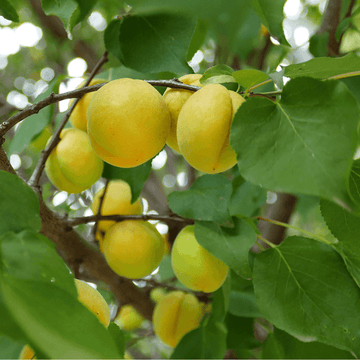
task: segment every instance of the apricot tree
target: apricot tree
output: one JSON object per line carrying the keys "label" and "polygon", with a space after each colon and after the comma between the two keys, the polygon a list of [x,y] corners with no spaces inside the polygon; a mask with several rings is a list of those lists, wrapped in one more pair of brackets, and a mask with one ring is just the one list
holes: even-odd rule
{"label": "apricot tree", "polygon": [[[0,53],[15,55],[0,58],[2,85],[0,100],[0,268],[0,357],[7,358],[183,358],[356,358],[360,357],[360,328],[358,316],[360,305],[360,161],[359,157],[360,83],[360,2],[355,0],[234,0],[130,1],[33,0],[29,2],[3,0],[0,5]],[[32,28],[29,20],[37,24],[43,40],[16,53],[10,40]],[[89,69],[83,77],[66,75],[65,63],[76,56],[84,59]],[[65,110],[63,100],[71,103]]]}

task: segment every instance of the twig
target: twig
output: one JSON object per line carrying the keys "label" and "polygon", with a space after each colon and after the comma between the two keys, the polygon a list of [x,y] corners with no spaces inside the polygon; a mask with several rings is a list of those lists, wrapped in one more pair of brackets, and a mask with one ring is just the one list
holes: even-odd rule
{"label": "twig", "polygon": [[98,213],[94,215],[97,217],[95,221],[95,224],[92,230],[93,238],[96,239],[96,235],[98,226],[99,219],[101,215],[101,209],[104,201],[105,195],[107,191],[109,183],[109,181],[107,178],[105,182],[104,192],[100,198],[99,205],[97,212]]}
{"label": "twig", "polygon": [[[80,99],[81,98],[77,98],[73,103],[70,108],[66,113],[62,121],[59,126],[56,130],[51,140],[44,150],[42,151],[41,156],[32,174],[28,183],[32,188],[38,188],[37,191],[41,191],[38,187],[39,182],[40,178],[45,166],[46,161],[52,151],[56,146],[60,140],[60,134],[67,122],[73,110],[77,104]],[[106,50],[95,67],[86,81],[83,87],[87,87],[91,81],[100,69],[104,63],[108,62],[108,53]]]}
{"label": "twig", "polygon": [[156,220],[164,222],[180,222],[186,224],[194,224],[194,220],[188,219],[183,218],[179,216],[168,216],[151,214],[135,215],[100,215],[95,215],[83,217],[79,217],[66,220],[68,225],[72,227],[82,224],[103,220],[117,221],[118,222],[125,220],[141,220],[145,221],[152,220]]}

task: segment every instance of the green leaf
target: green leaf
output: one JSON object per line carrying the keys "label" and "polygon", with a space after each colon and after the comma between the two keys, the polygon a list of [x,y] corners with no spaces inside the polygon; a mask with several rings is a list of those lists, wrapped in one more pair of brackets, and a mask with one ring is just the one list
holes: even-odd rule
{"label": "green leaf", "polygon": [[348,212],[339,206],[328,201],[322,200],[320,203],[320,207],[321,213],[327,225],[331,232],[339,241],[334,247],[342,256],[349,271],[358,285],[360,286],[360,250],[359,246],[360,236],[360,218]]}
{"label": "green leaf", "polygon": [[251,5],[259,17],[261,21],[264,25],[269,30],[272,35],[278,38],[281,43],[285,45],[289,45],[285,37],[283,30],[282,24],[284,19],[283,8],[286,0],[251,0]]}
{"label": "green leaf", "polygon": [[174,350],[169,359],[202,359],[202,328],[200,327],[191,331],[184,336]]}
{"label": "green leaf", "polygon": [[0,14],[6,19],[10,20],[14,22],[20,22],[18,14],[16,10],[11,4],[8,0],[1,0],[0,5]]}
{"label": "green leaf", "polygon": [[200,80],[200,82],[204,85],[212,84],[227,83],[236,82],[236,81],[232,75],[233,73],[233,69],[226,65],[224,65],[220,64],[222,65],[217,65],[210,68],[206,70]]}
{"label": "green leaf", "polygon": [[169,255],[165,255],[162,260],[159,266],[159,274],[160,278],[162,281],[166,281],[171,279],[175,277],[174,271],[173,271],[171,263],[171,256]]}
{"label": "green leaf", "polygon": [[228,208],[232,190],[231,181],[222,175],[218,174],[214,175],[204,175],[196,179],[189,190],[173,192],[168,195],[168,201],[170,209],[177,214],[186,218],[202,221],[214,221],[221,225],[229,226],[232,220],[229,214]]}
{"label": "green leaf", "polygon": [[335,348],[335,347],[320,343],[316,341],[308,342],[304,342],[277,328],[274,328],[274,332],[269,334],[268,338],[264,344],[262,355],[262,359],[349,359],[354,358],[349,352]]}
{"label": "green leaf", "polygon": [[355,201],[359,203],[360,203],[360,159],[358,159],[354,161],[351,171],[349,184],[350,192],[350,193]]}
{"label": "green leaf", "polygon": [[195,30],[187,52],[186,60],[189,61],[193,58],[194,54],[198,51],[204,42],[205,40],[209,25],[205,21],[201,19],[197,19],[197,22]]}
{"label": "green leaf", "polygon": [[120,48],[124,65],[135,70],[145,72],[152,72],[169,71],[177,73],[193,72],[185,60],[191,40],[196,27],[196,21],[190,17],[178,14],[167,13],[165,14],[151,14],[142,16],[136,15],[124,18],[120,28]]}
{"label": "green leaf", "polygon": [[122,19],[115,19],[110,22],[105,30],[104,35],[104,41],[106,50],[111,54],[121,61],[122,61],[122,55],[120,45],[120,31],[122,23]]}
{"label": "green leaf", "polygon": [[[73,14],[77,8],[78,4],[76,0],[62,0],[59,2],[52,0],[42,0],[41,3],[44,11],[46,15],[53,15],[58,16],[63,23],[65,28],[70,31],[73,28],[74,24],[71,24],[71,18]],[[76,12],[73,16],[77,16]]]}
{"label": "green leaf", "polygon": [[251,350],[261,345],[261,343],[254,338],[254,319],[250,318],[246,318],[235,316],[229,313],[228,312],[225,322],[228,329],[227,344],[227,348],[235,351],[237,358],[242,359],[252,358],[253,356]]}
{"label": "green leaf", "polygon": [[265,318],[279,328],[295,336],[310,337],[320,342],[348,351],[353,351],[358,357],[360,353],[360,329],[358,325],[358,311],[360,304],[360,290],[348,272],[341,257],[332,247],[308,238],[294,236],[288,238],[280,245],[256,255],[253,275],[255,294],[258,305]]}
{"label": "green leaf", "polygon": [[97,2],[99,0],[75,0],[75,1],[78,5],[76,9],[72,14],[70,20],[70,26],[69,31],[71,32],[76,24],[77,24],[82,21],[87,17],[94,6]]}
{"label": "green leaf", "polygon": [[53,243],[45,237],[37,233],[27,230],[17,234],[10,232],[0,235],[0,243],[3,269],[3,273],[19,279],[42,281],[46,283],[53,282],[54,285],[58,286],[71,293],[76,297],[77,293],[73,278],[63,260],[58,254]]}
{"label": "green leaf", "polygon": [[111,337],[105,328],[99,321],[97,317],[68,292],[52,283],[16,279],[10,276],[0,276],[2,290],[7,306],[13,317],[26,335],[30,343],[35,345],[50,358],[60,359],[65,358],[97,359],[119,358],[119,354]]}
{"label": "green leaf", "polygon": [[250,217],[253,216],[257,209],[259,209],[266,201],[267,195],[267,191],[259,186],[244,180],[241,176],[237,176],[232,180],[233,191],[229,208],[230,215],[239,215],[239,214]]}
{"label": "green leaf", "polygon": [[200,245],[219,259],[225,263],[238,274],[246,278],[251,277],[251,272],[248,260],[248,254],[250,249],[257,239],[257,236],[254,230],[248,223],[241,219],[235,217],[233,218],[234,226],[233,228],[225,228],[214,222],[195,221],[195,236]]}
{"label": "green leaf", "polygon": [[252,318],[259,317],[263,317],[257,305],[255,300],[255,296],[253,292],[244,292],[232,291],[230,295],[229,312],[231,314],[240,317],[248,317]]}
{"label": "green leaf", "polygon": [[19,343],[8,337],[4,335],[0,335],[0,347],[1,351],[0,355],[0,359],[18,359],[21,351],[24,345],[21,343]]}
{"label": "green leaf", "polygon": [[253,86],[261,83],[265,81],[266,80],[270,79],[269,75],[264,72],[257,70],[250,69],[247,69],[243,70],[239,70],[235,72],[232,74],[236,81],[241,85],[247,89]]}
{"label": "green leaf", "polygon": [[0,233],[4,233],[8,231],[19,232],[25,229],[31,229],[35,231],[40,231],[41,227],[41,221],[39,213],[40,209],[38,198],[31,188],[29,187],[17,176],[4,171],[0,169],[0,181],[1,185],[0,198]]}
{"label": "green leaf", "polygon": [[345,75],[341,77],[360,75],[360,57],[354,53],[350,53],[345,56],[337,58],[325,58],[327,57],[317,58],[313,59],[306,62],[301,63],[287,66],[285,69],[285,76],[293,79],[299,77],[310,77],[318,79],[326,79],[332,77],[337,77],[343,75]]}
{"label": "green leaf", "polygon": [[288,82],[284,88],[281,100],[276,102],[263,98],[251,98],[244,103],[236,113],[232,124],[231,145],[238,155],[238,163],[241,174],[246,180],[270,190],[319,196],[341,204],[345,207],[355,209],[353,202],[348,194],[348,186],[351,167],[358,140],[357,129],[359,118],[359,110],[357,102],[348,90],[341,82],[329,81],[325,82],[309,78],[300,78]]}
{"label": "green leaf", "polygon": [[112,321],[109,325],[108,330],[117,348],[119,355],[120,353],[120,359],[124,357],[126,342],[125,344],[125,338],[124,331],[121,330],[120,327],[113,322]]}
{"label": "green leaf", "polygon": [[[7,152],[8,156],[14,153],[20,154],[30,143],[33,140],[51,123],[54,112],[54,103],[44,108],[37,114],[32,115],[23,120],[20,125],[11,141],[9,148]],[[52,93],[58,93],[60,83],[64,80],[65,76],[61,75],[53,80],[49,85],[49,88],[44,93],[39,95],[36,99],[36,103],[48,97]]]}
{"label": "green leaf", "polygon": [[121,179],[128,183],[130,185],[132,198],[130,203],[134,203],[139,197],[144,184],[148,178],[150,174],[152,169],[151,164],[152,160],[150,160],[145,163],[136,167],[132,168],[122,168],[116,167],[104,162],[104,168],[102,176],[108,180]]}
{"label": "green leaf", "polygon": [[313,35],[310,39],[309,45],[309,49],[311,53],[314,57],[326,57],[328,49],[328,41],[329,35],[326,31],[325,33],[317,34],[317,33]]}

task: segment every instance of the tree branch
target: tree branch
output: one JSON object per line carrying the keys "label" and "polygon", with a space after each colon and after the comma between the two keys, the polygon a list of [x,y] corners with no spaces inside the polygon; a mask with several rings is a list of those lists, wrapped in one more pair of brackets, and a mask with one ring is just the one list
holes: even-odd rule
{"label": "tree branch", "polygon": [[168,223],[172,223],[174,222],[181,223],[185,225],[189,225],[194,224],[194,220],[188,219],[183,218],[177,215],[172,216],[158,215],[153,214],[133,215],[100,215],[95,215],[83,217],[79,217],[70,219],[67,220],[67,225],[71,227],[77,226],[81,224],[85,224],[87,223],[94,222],[97,220],[102,221],[100,220],[116,221],[118,222],[126,220],[141,220],[145,221],[152,220],[156,220]]}

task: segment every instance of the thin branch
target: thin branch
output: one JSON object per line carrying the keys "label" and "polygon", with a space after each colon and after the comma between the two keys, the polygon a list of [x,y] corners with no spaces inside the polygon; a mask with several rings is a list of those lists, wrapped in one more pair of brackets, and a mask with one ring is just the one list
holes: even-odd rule
{"label": "thin branch", "polygon": [[[56,130],[51,140],[44,150],[42,151],[41,156],[30,178],[29,183],[30,187],[38,187],[41,175],[44,169],[46,161],[52,151],[56,146],[60,140],[60,134],[67,122],[73,110],[77,104],[80,99],[81,98],[77,98],[73,103],[70,108],[66,113],[62,121],[59,126]],[[87,87],[91,81],[98,72],[104,63],[108,62],[108,53],[106,50],[95,67],[86,81],[83,87]]]}
{"label": "thin branch", "polygon": [[183,218],[179,216],[169,216],[150,214],[145,214],[141,215],[94,215],[90,216],[80,217],[69,219],[67,221],[68,226],[73,227],[82,224],[93,222],[97,220],[107,220],[120,222],[126,220],[141,220],[145,221],[152,220],[156,220],[164,222],[177,222],[190,225],[194,224],[194,220],[188,219]]}
{"label": "thin branch", "polygon": [[101,210],[105,197],[108,188],[109,182],[109,181],[107,178],[105,182],[104,192],[100,198],[99,202],[99,206],[97,212],[98,213],[94,215],[96,216],[95,224],[92,230],[93,238],[96,239],[96,235],[98,226],[99,219],[101,215]]}

